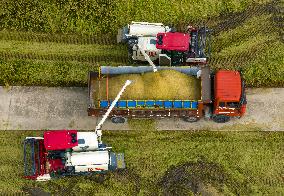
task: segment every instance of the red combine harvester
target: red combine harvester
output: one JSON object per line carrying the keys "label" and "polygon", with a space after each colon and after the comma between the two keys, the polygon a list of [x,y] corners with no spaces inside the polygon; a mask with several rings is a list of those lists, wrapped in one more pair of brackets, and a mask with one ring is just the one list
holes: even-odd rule
{"label": "red combine harvester", "polygon": [[25,178],[34,180],[43,181],[56,177],[76,175],[84,175],[92,173],[99,173],[116,170],[125,167],[124,160],[124,155],[121,153],[116,153],[112,152],[110,147],[108,147],[104,144],[98,142],[98,137],[96,133],[92,132],[79,132],[75,130],[57,130],[55,131],[48,131],[44,132],[44,137],[27,137],[24,141],[24,162]]}
{"label": "red combine harvester", "polygon": [[76,175],[88,175],[94,173],[103,173],[108,171],[112,171],[125,168],[124,157],[124,153],[115,153],[111,151],[111,148],[102,143],[101,138],[102,134],[101,127],[107,118],[109,114],[127,86],[131,84],[131,81],[127,80],[110,107],[108,109],[97,126],[94,132],[79,132],[75,130],[69,130],[47,131],[44,132],[44,137],[27,137],[24,141],[24,166],[25,178],[40,181],[50,180],[52,178]]}
{"label": "red combine harvester", "polygon": [[176,66],[192,64],[207,64],[207,59],[210,55],[210,30],[204,27],[199,28],[190,26],[187,27],[186,32],[175,32],[175,29],[164,25],[161,23],[133,22],[119,30],[118,29],[117,40],[118,43],[127,43],[130,61],[147,61],[151,64],[155,63],[161,66]]}

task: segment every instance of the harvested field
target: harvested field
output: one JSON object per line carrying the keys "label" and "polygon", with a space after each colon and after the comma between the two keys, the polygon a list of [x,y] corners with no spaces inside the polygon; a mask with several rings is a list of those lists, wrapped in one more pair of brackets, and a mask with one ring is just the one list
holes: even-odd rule
{"label": "harvested field", "polygon": [[0,195],[30,194],[41,195],[47,193],[54,195],[141,195],[201,195],[218,193],[216,195],[283,195],[284,191],[283,180],[283,144],[284,134],[274,132],[229,132],[212,132],[202,131],[198,132],[182,131],[151,131],[152,121],[143,121],[143,125],[138,130],[128,131],[104,132],[103,140],[112,146],[115,152],[125,152],[127,170],[95,176],[67,177],[46,182],[35,182],[23,179],[23,150],[22,141],[27,136],[41,136],[43,131],[2,131],[0,138],[0,172]]}
{"label": "harvested field", "polygon": [[[116,76],[108,78],[103,78],[99,85],[95,80],[93,84],[99,91],[94,91],[93,96],[94,100],[103,100],[107,99],[107,90],[108,92],[108,99],[114,99],[124,84],[126,80],[131,80],[132,84],[125,90],[121,98],[125,100],[143,100],[141,99],[150,100],[199,100],[201,97],[201,84],[200,79],[190,76],[174,70],[164,70],[154,73],[154,72],[142,74],[128,74]],[[108,81],[108,91],[107,88],[107,79]]]}
{"label": "harvested field", "polygon": [[177,166],[172,166],[167,170],[158,185],[162,188],[164,195],[189,195],[193,193],[196,195],[222,195],[221,191],[224,192],[224,187],[229,187],[230,192],[237,195],[244,194],[248,194],[251,190],[247,185],[248,183],[245,179],[243,182],[226,173],[224,167],[213,162],[208,162],[202,159],[195,162],[187,162],[184,164]]}

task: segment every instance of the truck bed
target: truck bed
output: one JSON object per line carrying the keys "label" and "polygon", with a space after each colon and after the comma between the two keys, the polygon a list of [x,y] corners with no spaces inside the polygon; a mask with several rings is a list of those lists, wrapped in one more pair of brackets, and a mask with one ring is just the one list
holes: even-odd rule
{"label": "truck bed", "polygon": [[[198,116],[199,105],[202,105],[201,98],[197,100],[181,99],[172,100],[168,99],[151,100],[149,99],[121,99],[118,101],[110,115],[111,116],[120,115],[122,116],[143,117],[160,116],[158,117],[175,116],[179,117],[184,116]],[[89,100],[88,115],[93,116],[98,116],[103,115],[111,104],[114,99],[98,99],[94,100],[93,97],[94,93],[99,93],[99,88],[101,88],[101,84],[100,84],[102,77],[106,77],[106,75],[98,72],[89,72]],[[112,77],[112,74],[108,76]]]}
{"label": "truck bed", "polygon": [[201,84],[200,80],[193,76],[189,76],[189,75],[172,70],[163,70],[155,73],[151,72],[144,74],[132,74],[110,75],[104,75],[97,81],[91,81],[96,91],[93,95],[93,100],[103,100],[114,99],[121,88],[124,84],[127,79],[133,81],[131,85],[125,90],[120,99],[129,100],[201,100]]}

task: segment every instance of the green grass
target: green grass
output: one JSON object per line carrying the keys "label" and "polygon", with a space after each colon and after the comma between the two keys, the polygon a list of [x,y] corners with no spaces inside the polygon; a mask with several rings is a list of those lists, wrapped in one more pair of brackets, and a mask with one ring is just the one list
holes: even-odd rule
{"label": "green grass", "polygon": [[119,64],[115,62],[106,62],[104,61],[96,63],[81,62],[75,61],[58,61],[36,60],[19,60],[15,59],[3,60],[2,61],[0,57],[0,84],[7,86],[15,85],[42,86],[87,86],[88,80],[88,75],[89,71],[94,71],[98,69],[98,64],[103,65],[116,66]]}
{"label": "green grass", "polygon": [[[198,25],[202,22],[214,30],[212,42],[212,53],[209,65],[214,69],[226,69],[241,70],[248,87],[284,87],[284,56],[283,29],[281,29],[281,14],[279,10],[283,9],[283,4],[276,0],[258,1],[258,2],[238,0],[224,1],[220,3],[213,1],[183,2],[184,6],[177,2],[148,1],[147,3],[140,1],[119,1],[117,5],[109,4],[102,8],[93,3],[96,9],[105,9],[105,15],[111,14],[114,18],[108,17],[107,22],[97,20],[91,21],[99,22],[94,26],[87,27],[97,29],[91,32],[83,28],[86,21],[82,17],[81,31],[75,30],[77,26],[68,20],[65,28],[58,29],[61,24],[54,22],[52,30],[43,29],[36,32],[33,26],[37,21],[28,21],[32,24],[27,29],[34,31],[22,32],[17,30],[26,28],[8,28],[0,32],[0,72],[0,85],[40,85],[55,86],[86,85],[86,75],[90,69],[85,67],[99,65],[116,65],[127,64],[127,48],[123,46],[114,44],[116,31],[120,27],[132,20],[137,20],[163,22],[168,24],[172,23],[182,29],[188,21]],[[13,27],[13,24],[27,25],[19,22],[22,18],[14,18],[10,23],[6,21],[0,24],[8,23]],[[75,10],[82,14],[80,4],[71,4]],[[51,6],[58,14],[61,13],[52,2]],[[64,3],[63,8],[69,9],[68,5]],[[72,28],[68,27],[69,21],[73,24]],[[110,34],[100,34],[107,30]],[[98,17],[101,12],[93,13]],[[42,9],[50,9],[49,5]],[[116,23],[110,23],[115,18]],[[66,78],[66,73],[72,75]],[[80,74],[76,79],[75,73]],[[112,8],[118,12],[111,12]],[[57,32],[66,32],[63,35]],[[18,62],[14,59],[23,59]],[[57,16],[61,18],[62,14]]]}
{"label": "green grass", "polygon": [[32,85],[55,86],[87,86],[87,75],[89,71],[97,69],[97,65],[87,64],[89,63],[69,62],[58,62],[50,61],[52,62],[42,61],[35,61],[13,60],[8,61],[0,61],[0,83],[7,86],[12,85]]}
{"label": "green grass", "polygon": [[54,42],[58,43],[77,44],[96,44],[109,45],[116,44],[116,35],[85,35],[77,34],[73,33],[73,34],[50,33],[38,32],[30,31],[8,30],[4,30],[4,29],[0,31],[0,39],[3,40],[27,41],[42,42]]}
{"label": "green grass", "polygon": [[213,51],[210,65],[217,69],[230,69],[241,70],[246,81],[247,86],[254,87],[284,87],[284,44],[280,35],[281,29],[277,21],[278,21],[279,14],[275,11],[267,10],[270,5],[270,9],[280,9],[280,5],[274,2],[274,5],[268,4],[264,6],[260,6],[253,12],[249,13],[249,10],[242,14],[239,15],[246,19],[241,22],[232,18],[231,22],[240,24],[230,24],[235,27],[221,32],[213,37],[212,50]]}
{"label": "green grass", "polygon": [[251,0],[231,0],[227,1],[209,0],[192,1],[192,0],[179,1],[171,0],[167,1],[161,0],[135,0],[92,1],[88,0],[81,2],[72,0],[67,2],[63,1],[59,2],[54,0],[50,1],[22,1],[8,0],[0,5],[0,29],[18,30],[53,33],[66,33],[89,34],[113,34],[119,28],[134,20],[139,21],[161,22],[173,24],[180,23],[185,23],[203,20],[209,17],[218,16],[223,13],[241,11],[254,2],[258,2],[262,3],[268,0],[259,1]]}
{"label": "green grass", "polygon": [[127,48],[122,45],[108,45],[88,44],[82,45],[84,44],[69,44],[50,42],[34,42],[22,41],[4,40],[0,40],[0,52],[9,53],[24,54],[47,55],[67,55],[65,56],[71,55],[75,55],[80,58],[80,56],[120,56],[127,55]]}
{"label": "green grass", "polygon": [[[101,194],[114,195],[147,195],[155,193],[161,194],[165,189],[165,184],[161,182],[165,179],[172,183],[173,179],[169,177],[171,172],[187,164],[195,165],[199,165],[199,167],[190,167],[185,170],[190,175],[199,176],[199,178],[215,187],[218,191],[226,194],[253,195],[280,195],[284,193],[283,174],[284,163],[283,154],[283,142],[284,136],[282,133],[270,132],[211,132],[205,131],[201,132],[179,131],[152,131],[152,122],[144,121],[144,126],[140,127],[134,131],[122,131],[104,132],[103,140],[112,146],[114,151],[125,153],[127,170],[106,175],[104,181],[100,182],[99,177],[95,176],[91,177],[74,177],[46,182],[35,182],[22,179],[22,141],[25,136],[40,136],[43,132],[29,131],[3,131],[0,137],[0,156],[1,158],[0,189],[4,193],[15,193],[35,187],[39,187],[47,191],[55,194],[76,195],[80,194],[87,195]],[[183,193],[187,189],[186,185],[174,185],[176,194]],[[135,122],[130,123],[135,126]],[[198,169],[200,166],[204,169]],[[205,169],[203,165],[207,165]]]}

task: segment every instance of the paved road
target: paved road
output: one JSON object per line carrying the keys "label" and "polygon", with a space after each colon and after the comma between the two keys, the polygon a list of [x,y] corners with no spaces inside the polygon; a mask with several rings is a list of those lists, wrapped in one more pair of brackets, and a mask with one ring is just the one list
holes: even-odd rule
{"label": "paved road", "polygon": [[[0,130],[18,130],[67,129],[71,129],[90,130],[94,129],[97,122],[96,118],[87,116],[87,88],[69,87],[71,88],[25,87],[10,87],[9,89],[0,87]],[[206,129],[215,130],[265,130],[284,131],[284,88],[272,89],[248,89],[247,95],[248,105],[246,116],[241,119],[234,119],[228,123],[224,124],[218,124],[211,121],[201,120],[195,123],[187,123],[180,119],[165,119],[157,120],[156,125],[158,130],[202,130]],[[103,129],[108,130],[130,130],[128,124],[115,125],[108,121],[104,124]]]}

